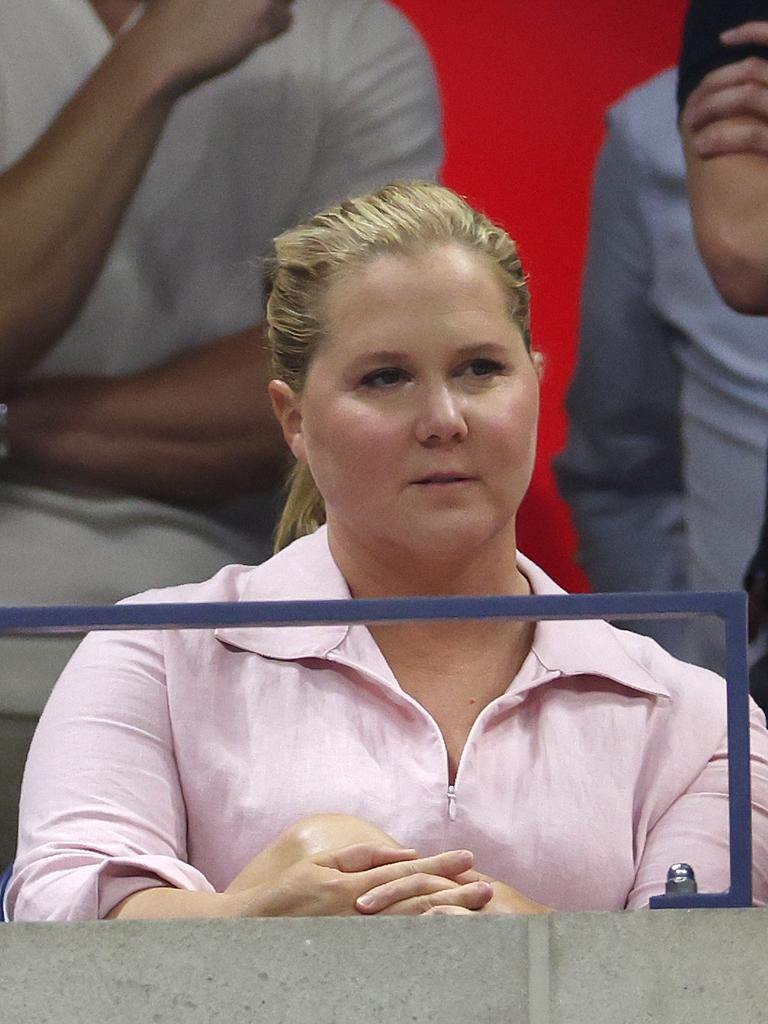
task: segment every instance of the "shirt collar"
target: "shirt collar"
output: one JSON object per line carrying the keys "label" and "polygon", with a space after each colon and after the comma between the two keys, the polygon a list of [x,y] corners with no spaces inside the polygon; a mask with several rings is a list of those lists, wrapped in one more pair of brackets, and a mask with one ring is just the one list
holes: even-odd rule
{"label": "shirt collar", "polygon": [[[632,690],[656,697],[670,698],[669,690],[639,659],[634,652],[633,635],[620,630],[601,620],[578,620],[562,621],[544,620],[537,623],[532,647],[510,692],[520,693],[552,678],[564,676],[596,676],[609,679]],[[539,595],[566,593],[545,572],[529,559],[518,552],[518,566],[530,582],[532,593]]]}
{"label": "shirt collar", "polygon": [[[350,591],[330,552],[327,535],[327,527],[323,526],[312,534],[298,539],[264,563],[249,570],[242,585],[239,600],[247,601],[318,600],[351,599]],[[241,626],[215,629],[216,638],[226,644],[268,657],[286,660],[318,657],[323,658],[342,643],[350,631],[350,626],[342,624],[313,626]]]}
{"label": "shirt collar", "polygon": [[[591,620],[543,621],[537,623],[532,648],[510,689],[510,694],[520,694],[561,676],[599,676],[644,694],[669,698],[669,690],[633,655],[631,642],[607,622]],[[349,589],[330,552],[326,526],[296,541],[266,562],[249,570],[244,579],[239,597],[241,601],[350,599]],[[233,647],[280,660],[324,658],[341,646],[352,633],[352,640],[362,627],[334,624],[318,626],[267,626],[218,628],[214,633],[218,640]],[[533,594],[563,594],[563,590],[530,559],[518,553],[518,565],[529,581]]]}

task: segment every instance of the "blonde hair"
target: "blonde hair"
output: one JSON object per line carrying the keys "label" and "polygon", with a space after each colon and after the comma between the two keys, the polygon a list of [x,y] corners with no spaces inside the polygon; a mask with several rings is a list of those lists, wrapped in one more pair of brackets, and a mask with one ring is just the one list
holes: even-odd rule
{"label": "blonde hair", "polygon": [[[332,280],[382,254],[415,255],[433,247],[455,243],[486,257],[496,269],[507,298],[510,317],[519,329],[530,352],[530,297],[516,245],[506,232],[448,188],[426,181],[391,183],[366,196],[351,199],[319,213],[306,222],[279,235],[274,242],[275,255],[267,264],[268,300],[266,310],[267,334],[274,376],[283,381],[298,395],[303,389],[312,358],[325,333],[324,297]],[[275,552],[299,537],[313,532],[325,522],[325,506],[307,465],[297,462],[288,477],[286,502],[275,534]]]}

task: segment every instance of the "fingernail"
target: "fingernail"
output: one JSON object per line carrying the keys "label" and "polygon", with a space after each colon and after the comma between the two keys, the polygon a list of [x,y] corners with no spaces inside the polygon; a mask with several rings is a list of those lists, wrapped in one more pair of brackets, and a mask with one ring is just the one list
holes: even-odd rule
{"label": "fingernail", "polygon": [[365,908],[370,908],[374,903],[374,897],[370,894],[364,894],[356,899],[356,904]]}

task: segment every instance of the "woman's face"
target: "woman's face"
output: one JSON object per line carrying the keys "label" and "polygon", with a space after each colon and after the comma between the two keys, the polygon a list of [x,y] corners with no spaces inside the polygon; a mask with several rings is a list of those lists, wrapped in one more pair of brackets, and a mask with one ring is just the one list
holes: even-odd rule
{"label": "woman's face", "polygon": [[326,505],[329,529],[337,544],[360,544],[370,551],[405,549],[419,555],[444,552],[448,557],[498,538],[514,546],[514,518],[529,483],[534,461],[538,407],[538,373],[519,332],[508,316],[503,289],[490,263],[457,245],[437,247],[419,256],[385,255],[332,283],[326,301],[327,336],[317,349],[302,394],[294,397],[285,384],[271,384],[274,403],[294,456],[308,463]]}

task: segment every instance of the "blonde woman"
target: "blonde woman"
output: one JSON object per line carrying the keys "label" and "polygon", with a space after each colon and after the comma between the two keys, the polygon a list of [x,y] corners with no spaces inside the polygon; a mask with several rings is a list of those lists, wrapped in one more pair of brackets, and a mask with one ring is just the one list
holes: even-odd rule
{"label": "blonde woman", "polygon": [[[719,677],[675,660],[651,641],[598,622],[467,622],[95,634],[86,639],[56,687],[33,744],[23,790],[19,854],[7,904],[16,919],[79,920],[94,918],[431,913],[537,913],[552,909],[612,910],[644,906],[663,886],[670,862],[691,861],[705,890],[729,883],[724,686]],[[530,343],[528,290],[515,246],[507,234],[440,185],[396,184],[322,213],[277,239],[267,319],[275,369],[270,396],[295,464],[274,558],[257,567],[228,566],[208,582],[144,594],[140,601],[224,601],[458,594],[557,593],[558,587],[517,549],[515,523],[534,463],[541,364]],[[752,738],[756,900],[768,895],[767,734],[755,710]]]}

